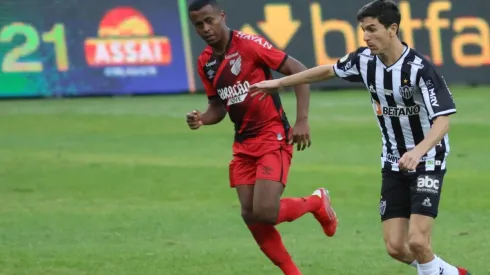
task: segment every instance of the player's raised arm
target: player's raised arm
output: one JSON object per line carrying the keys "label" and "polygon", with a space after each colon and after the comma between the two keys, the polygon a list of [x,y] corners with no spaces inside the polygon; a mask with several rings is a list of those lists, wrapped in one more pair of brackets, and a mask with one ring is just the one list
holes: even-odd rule
{"label": "player's raised arm", "polygon": [[315,83],[316,82],[325,81],[333,78],[336,76],[351,82],[362,82],[362,79],[359,68],[359,55],[363,54],[366,48],[359,48],[359,49],[346,55],[335,64],[317,66],[295,74],[274,80],[265,81],[251,85],[248,90],[252,92],[251,96],[254,96],[262,92],[262,98],[269,94],[277,92],[283,88],[298,85]]}
{"label": "player's raised arm", "polygon": [[290,76],[279,79],[280,87],[286,87],[303,84],[309,84],[322,81],[329,80],[335,76],[333,65],[321,65],[323,66],[318,66],[301,72]]}
{"label": "player's raised arm", "polygon": [[248,90],[251,92],[251,96],[255,96],[260,93],[263,93],[261,99],[269,94],[277,92],[283,88],[299,85],[306,84],[310,84],[315,82],[324,81],[333,78],[335,75],[333,68],[333,65],[322,65],[294,74],[277,79],[264,81],[251,85]]}

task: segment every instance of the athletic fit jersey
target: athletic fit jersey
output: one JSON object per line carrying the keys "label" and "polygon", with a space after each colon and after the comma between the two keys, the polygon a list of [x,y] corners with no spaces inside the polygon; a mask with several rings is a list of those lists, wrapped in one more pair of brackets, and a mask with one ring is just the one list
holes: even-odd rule
{"label": "athletic fit jersey", "polygon": [[[398,162],[405,153],[411,150],[425,138],[432,126],[434,119],[439,116],[450,115],[456,113],[455,103],[443,77],[437,71],[433,65],[422,55],[405,44],[405,49],[399,60],[392,65],[388,67],[366,47],[362,47],[340,59],[334,67],[334,71],[339,77],[352,82],[362,82],[369,92],[382,137],[382,146],[381,163],[383,168],[399,172]],[[440,171],[446,169],[446,160],[450,151],[449,138],[447,133],[438,144],[423,156],[416,170],[420,172],[429,171]]]}
{"label": "athletic fit jersey", "polygon": [[263,38],[259,36],[246,34],[238,31],[231,31],[230,40],[224,54],[220,56],[215,55],[211,47],[207,46],[198,58],[198,71],[209,100],[220,100],[225,105],[231,120],[235,126],[235,141],[240,142],[246,141],[251,142],[276,141],[286,139],[290,126],[283,108],[278,93],[259,101],[260,96],[252,98],[247,91],[249,86],[260,81],[272,79],[271,70],[279,71],[288,58],[287,54],[275,48]]}

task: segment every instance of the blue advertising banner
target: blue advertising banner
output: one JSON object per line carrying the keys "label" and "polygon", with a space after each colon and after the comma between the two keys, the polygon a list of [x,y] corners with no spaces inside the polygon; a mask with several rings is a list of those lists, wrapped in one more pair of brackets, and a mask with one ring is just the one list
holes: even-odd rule
{"label": "blue advertising banner", "polygon": [[193,89],[193,74],[190,60],[185,51],[189,47],[184,38],[186,31],[182,23],[178,0],[167,1],[153,0],[138,1],[132,0],[69,0],[65,1],[49,0],[38,1],[28,0],[4,0],[0,12],[0,97],[19,96],[53,96],[110,94],[167,93],[186,92]]}

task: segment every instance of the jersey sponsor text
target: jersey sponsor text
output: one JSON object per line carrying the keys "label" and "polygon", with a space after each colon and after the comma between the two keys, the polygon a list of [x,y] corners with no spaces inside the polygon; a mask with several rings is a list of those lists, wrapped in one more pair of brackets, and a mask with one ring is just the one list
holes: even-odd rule
{"label": "jersey sponsor text", "polygon": [[[400,171],[398,161],[405,153],[413,149],[425,139],[437,116],[456,114],[456,107],[450,92],[443,78],[436,69],[423,55],[412,49],[405,44],[404,52],[396,63],[387,67],[379,57],[371,54],[370,48],[362,47],[340,59],[334,66],[335,74],[346,81],[363,83],[369,92],[380,131],[382,135],[382,146],[381,163],[383,168],[395,171]],[[448,133],[442,139],[439,145],[432,148],[423,156],[416,170],[420,172],[429,171],[437,171],[446,169],[446,159],[450,151]]]}
{"label": "jersey sponsor text", "polygon": [[238,82],[231,86],[224,87],[217,90],[218,94],[222,100],[228,100],[227,106],[228,105],[230,105],[238,103],[243,102],[247,96],[248,92],[248,88],[250,87],[250,83],[248,81],[242,82],[244,83]]}
{"label": "jersey sponsor text", "polygon": [[385,106],[382,108],[383,114],[384,115],[392,117],[411,116],[417,115],[419,114],[421,109],[419,105],[414,105],[416,106],[404,107],[391,107]]}

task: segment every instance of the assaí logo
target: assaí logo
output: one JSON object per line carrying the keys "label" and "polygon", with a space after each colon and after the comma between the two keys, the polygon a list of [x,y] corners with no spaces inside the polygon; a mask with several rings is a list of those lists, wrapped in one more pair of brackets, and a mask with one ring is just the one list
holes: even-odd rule
{"label": "assa\u00ed logo", "polygon": [[171,64],[172,60],[171,45],[168,37],[159,37],[153,36],[154,32],[152,26],[142,13],[131,7],[116,7],[105,14],[99,25],[98,38],[88,38],[85,42],[85,53],[87,62],[89,66],[98,67],[105,67],[104,74],[111,77],[142,76],[155,75],[158,73],[157,66],[163,66]]}

